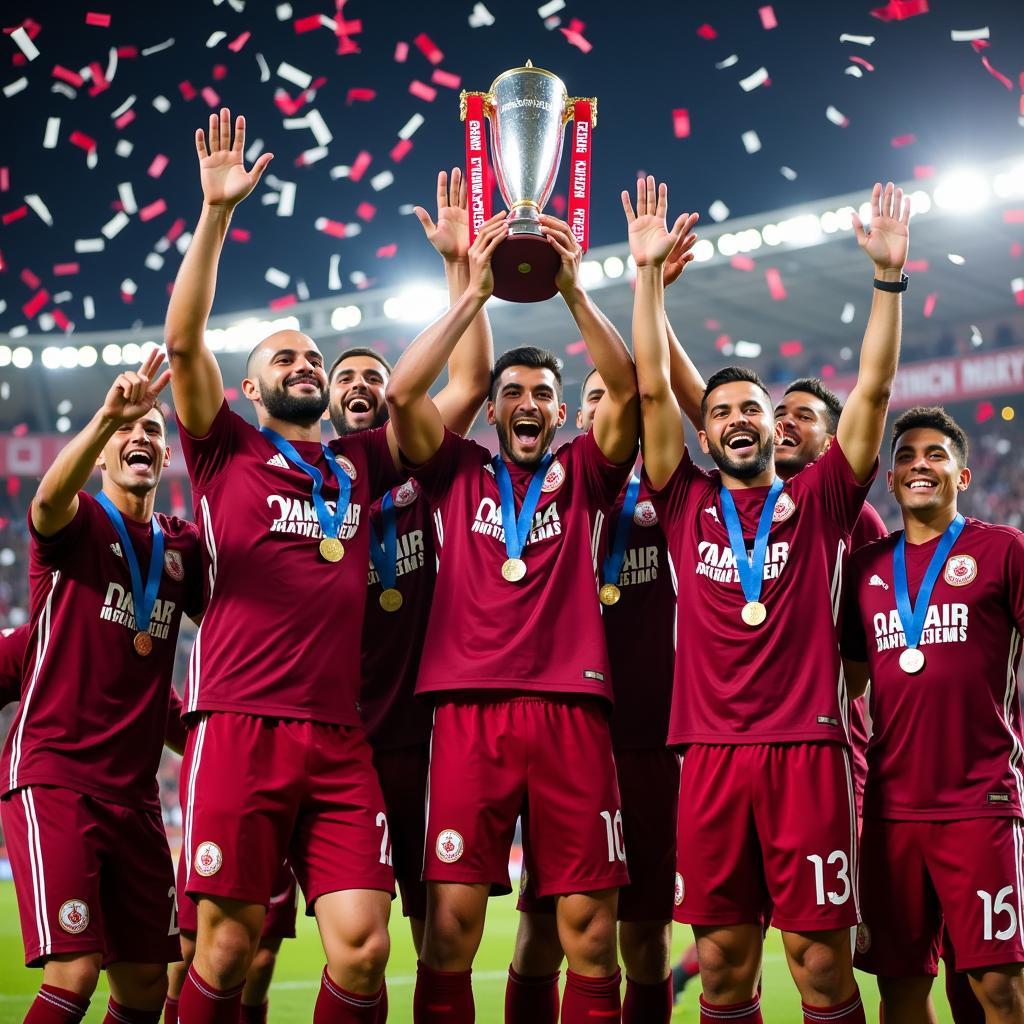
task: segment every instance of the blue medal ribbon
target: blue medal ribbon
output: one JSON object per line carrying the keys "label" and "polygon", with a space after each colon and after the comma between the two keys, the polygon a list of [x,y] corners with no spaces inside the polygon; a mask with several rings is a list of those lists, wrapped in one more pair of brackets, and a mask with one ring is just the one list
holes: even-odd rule
{"label": "blue medal ribbon", "polygon": [[602,583],[617,585],[620,575],[631,530],[633,515],[637,502],[640,485],[640,478],[635,473],[631,477],[626,489],[622,508],[617,522],[612,546],[602,565]]}
{"label": "blue medal ribbon", "polygon": [[919,589],[916,602],[912,605],[910,600],[905,557],[905,533],[900,535],[893,552],[893,577],[897,609],[905,636],[906,648],[917,648],[922,634],[928,605],[941,568],[965,525],[965,518],[958,513],[944,531],[933,553]]}
{"label": "blue medal ribbon", "polygon": [[521,509],[517,518],[515,506],[515,496],[510,475],[500,453],[493,457],[492,462],[500,498],[506,550],[509,559],[520,559],[528,538],[548,467],[554,456],[549,451],[542,458],[530,481]]}
{"label": "blue medal ribbon", "polygon": [[769,489],[759,517],[752,554],[748,555],[743,535],[742,526],[733,497],[724,485],[720,488],[720,501],[743,593],[748,603],[759,601],[763,583],[763,573],[767,549],[767,543],[776,502],[784,486],[784,480],[776,477]]}
{"label": "blue medal ribbon", "polygon": [[350,503],[351,493],[351,481],[335,460],[334,454],[327,445],[321,444],[326,461],[337,481],[339,488],[339,493],[335,514],[331,513],[322,494],[324,479],[319,469],[305,461],[291,443],[271,428],[264,427],[259,431],[265,435],[283,456],[303,470],[313,481],[312,500],[320,528],[325,538],[338,538]]}
{"label": "blue medal ribbon", "polygon": [[370,525],[370,555],[372,563],[378,575],[383,590],[395,589],[397,574],[397,538],[396,515],[392,493],[390,490],[383,496],[381,508],[382,530],[382,540],[378,536],[371,520]]}
{"label": "blue medal ribbon", "polygon": [[163,568],[165,541],[164,534],[155,514],[151,517],[152,549],[145,585],[143,585],[140,563],[120,511],[102,490],[97,496],[97,500],[109,518],[119,538],[128,564],[131,582],[134,615],[137,632],[148,633]]}

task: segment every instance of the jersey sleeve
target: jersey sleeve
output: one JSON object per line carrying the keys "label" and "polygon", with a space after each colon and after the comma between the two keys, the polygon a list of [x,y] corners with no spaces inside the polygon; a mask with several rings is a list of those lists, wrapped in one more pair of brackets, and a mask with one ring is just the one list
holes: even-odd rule
{"label": "jersey sleeve", "polygon": [[462,463],[483,449],[473,442],[467,440],[445,428],[441,445],[432,457],[426,462],[418,466],[406,465],[406,469],[415,480],[432,506],[437,506],[448,492]]}
{"label": "jersey sleeve", "polygon": [[662,488],[655,490],[644,469],[641,477],[644,490],[649,494],[661,521],[665,524],[681,518],[690,487],[699,478],[707,479],[707,475],[691,459],[688,448],[684,447],[683,455],[675,471]]}
{"label": "jersey sleeve", "polygon": [[833,440],[827,451],[818,459],[792,479],[794,486],[806,488],[818,496],[830,518],[840,525],[846,534],[852,534],[878,470],[877,458],[867,480],[863,483],[858,482],[837,440]]}
{"label": "jersey sleeve", "polygon": [[21,686],[25,657],[30,628],[27,624],[16,628],[3,630],[0,634],[0,710],[7,704],[20,700]]}
{"label": "jersey sleeve", "polygon": [[1015,532],[1010,544],[1006,562],[1007,590],[1010,613],[1019,632],[1024,633],[1024,533]]}
{"label": "jersey sleeve", "polygon": [[582,470],[589,498],[600,507],[611,508],[624,487],[633,469],[634,461],[619,466],[610,461],[597,443],[592,429],[570,442],[573,457]]}
{"label": "jersey sleeve", "polygon": [[183,706],[182,701],[172,686],[169,692],[169,701],[164,744],[176,751],[180,751],[184,749],[187,737],[187,731],[181,717]]}
{"label": "jersey sleeve", "polygon": [[28,515],[28,522],[30,533],[30,555],[32,562],[43,568],[59,568],[73,552],[78,550],[82,537],[87,535],[95,522],[97,515],[105,516],[98,502],[88,492],[80,491],[78,495],[79,503],[75,515],[70,522],[54,534],[45,537],[37,531],[32,521],[31,508]]}
{"label": "jersey sleeve", "polygon": [[230,462],[240,443],[241,434],[244,429],[251,429],[247,423],[233,412],[225,400],[205,436],[197,437],[189,433],[178,418],[179,439],[189,478],[194,488],[201,489],[207,487]]}
{"label": "jersey sleeve", "polygon": [[851,661],[866,662],[868,657],[867,638],[863,623],[859,599],[859,584],[865,560],[854,555],[850,560],[848,567],[848,579],[843,598],[843,616],[840,643],[842,656]]}

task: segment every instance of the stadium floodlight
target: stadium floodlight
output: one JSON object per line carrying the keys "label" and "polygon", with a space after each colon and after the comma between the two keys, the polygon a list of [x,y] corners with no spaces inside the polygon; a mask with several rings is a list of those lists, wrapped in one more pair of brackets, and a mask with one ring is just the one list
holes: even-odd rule
{"label": "stadium floodlight", "polygon": [[1013,167],[1008,171],[996,175],[993,180],[993,190],[996,196],[1001,199],[1016,198],[1024,196],[1024,162]]}
{"label": "stadium floodlight", "polygon": [[582,260],[579,270],[579,277],[581,285],[585,288],[591,288],[598,287],[603,283],[605,275],[601,262],[597,260]]}
{"label": "stadium floodlight", "polygon": [[23,369],[29,367],[33,361],[33,354],[32,349],[25,346],[18,346],[13,350],[11,362],[16,368]]}
{"label": "stadium floodlight", "polygon": [[972,212],[986,205],[992,192],[987,178],[978,172],[970,169],[961,169],[953,172],[941,180],[934,190],[933,199],[936,206],[957,213],[967,213]]}
{"label": "stadium floodlight", "polygon": [[71,427],[71,420],[66,416],[60,416],[56,422],[56,429],[61,433],[65,433],[69,431]]}
{"label": "stadium floodlight", "polygon": [[132,365],[142,362],[142,351],[140,345],[130,342],[122,347],[122,363]]}
{"label": "stadium floodlight", "polygon": [[389,319],[410,322],[427,322],[441,313],[448,305],[448,291],[429,284],[416,284],[405,288],[397,294],[386,299],[383,305],[384,315]]}
{"label": "stadium floodlight", "polygon": [[362,321],[362,312],[359,306],[354,305],[338,306],[332,311],[330,321],[332,329],[339,332],[356,327]]}
{"label": "stadium floodlight", "polygon": [[773,223],[769,223],[764,226],[761,231],[762,238],[765,244],[769,246],[775,246],[781,243],[783,239],[781,233],[777,224]]}
{"label": "stadium floodlight", "polygon": [[699,239],[694,245],[692,251],[695,262],[703,262],[713,258],[715,250],[714,245],[709,239]]}
{"label": "stadium floodlight", "polygon": [[813,214],[805,214],[780,221],[778,227],[782,240],[790,245],[803,246],[812,245],[820,241],[822,232],[819,217]]}
{"label": "stadium floodlight", "polygon": [[10,347],[6,345],[0,345],[0,368],[10,365],[12,360],[12,351]]}
{"label": "stadium floodlight", "polygon": [[111,343],[104,346],[101,352],[101,357],[104,363],[109,366],[121,365],[122,360],[121,346]]}
{"label": "stadium floodlight", "polygon": [[763,347],[758,343],[742,340],[737,340],[734,346],[734,350],[733,354],[738,358],[750,359],[759,357]]}
{"label": "stadium floodlight", "polygon": [[717,243],[717,247],[720,254],[724,256],[731,257],[735,255],[739,251],[739,247],[736,235],[727,232],[718,237]]}
{"label": "stadium floodlight", "polygon": [[920,216],[928,213],[932,208],[932,199],[928,192],[924,190],[916,190],[910,193],[911,205],[911,212],[913,216]]}
{"label": "stadium floodlight", "polygon": [[79,365],[87,368],[95,365],[98,357],[97,350],[92,345],[86,345],[79,349],[78,355],[79,357]]}
{"label": "stadium floodlight", "polygon": [[53,370],[59,369],[61,365],[61,351],[59,347],[55,346],[47,346],[42,350],[40,358],[43,365],[46,369]]}
{"label": "stadium floodlight", "polygon": [[610,256],[604,260],[603,265],[604,272],[607,277],[611,279],[616,279],[622,276],[625,270],[625,265],[619,257],[615,256]]}
{"label": "stadium floodlight", "polygon": [[72,369],[78,366],[79,362],[79,355],[78,348],[74,346],[65,346],[60,349],[60,367],[67,369]]}

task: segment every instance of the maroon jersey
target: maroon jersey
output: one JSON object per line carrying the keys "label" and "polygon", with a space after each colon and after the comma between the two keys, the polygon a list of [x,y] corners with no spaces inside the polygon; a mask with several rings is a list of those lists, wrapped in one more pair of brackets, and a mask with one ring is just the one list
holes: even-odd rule
{"label": "maroon jersey", "polygon": [[[373,499],[396,479],[384,428],[349,435],[329,443],[337,461],[351,478],[351,499],[340,534],[346,553],[340,562],[326,562],[319,554],[320,529],[312,500],[312,479],[300,468],[291,464],[259,430],[231,411],[225,401],[205,438],[192,437],[179,423],[181,442],[191,482],[207,571],[208,605],[194,643],[184,701],[185,713],[218,710],[353,726],[360,724],[357,703],[360,682],[359,653],[366,597],[365,568],[370,558],[366,514]],[[300,456],[323,473],[323,497],[333,513],[338,494],[338,485],[318,442],[293,442]]]}
{"label": "maroon jersey", "polygon": [[[33,531],[30,552],[30,635],[26,656],[21,703],[6,742],[0,766],[4,793],[33,784],[64,787],[120,805],[158,807],[157,771],[165,736],[175,649],[181,613],[196,614],[201,607],[201,565],[197,530],[193,524],[157,513],[165,538],[164,566],[149,628],[154,647],[149,657],[140,657],[133,647],[135,624],[129,567],[116,530],[98,501],[82,492],[74,520],[47,539]],[[145,577],[152,548],[151,526],[123,517]]]}
{"label": "maroon jersey", "polygon": [[[615,466],[604,456],[590,431],[559,448],[547,471],[530,534],[522,555],[528,567],[525,578],[514,584],[502,578],[501,568],[507,557],[500,499],[488,449],[447,431],[440,449],[430,461],[413,472],[438,514],[435,518],[440,565],[417,688],[418,693],[451,690],[496,690],[595,695],[612,700],[609,666],[597,593],[595,560],[604,520],[628,476],[632,465]],[[533,470],[507,463],[518,507],[525,495]]]}
{"label": "maroon jersey", "polygon": [[0,710],[8,703],[20,701],[20,695],[24,661],[30,629],[29,624],[18,627],[0,630]]}
{"label": "maroon jersey", "polygon": [[[866,752],[869,739],[868,727],[865,715],[865,697],[861,696],[850,703],[850,729],[854,782],[858,806],[862,806],[864,790],[867,774],[867,765]],[[865,503],[851,535],[851,551],[856,551],[870,543],[887,535],[888,531],[881,517],[869,502]]]}
{"label": "maroon jersey", "polygon": [[[666,741],[671,700],[674,661],[675,591],[668,559],[667,543],[649,494],[642,485],[633,514],[621,572],[617,582],[622,596],[615,605],[603,608],[604,629],[611,669],[615,708],[611,721],[612,746],[617,750],[663,747]],[[623,494],[619,494],[606,533],[609,548],[614,540],[623,504]]]}
{"label": "maroon jersey", "polygon": [[[868,662],[871,679],[870,707],[873,729],[868,751],[869,770],[864,803],[864,817],[930,820],[1022,815],[1022,738],[1016,679],[1024,617],[1024,535],[1014,529],[968,518],[934,586],[919,647],[927,659],[921,672],[913,676],[899,669],[899,656],[905,645],[893,584],[893,551],[901,532],[863,548],[851,560],[843,646],[845,657]],[[914,601],[939,537],[923,544],[905,546],[910,601]]]}
{"label": "maroon jersey", "polygon": [[[745,602],[719,499],[720,475],[697,468],[686,451],[670,481],[653,496],[678,579],[677,652],[669,743],[673,745],[847,741],[848,700],[842,675],[836,624],[849,537],[871,483],[858,484],[838,443],[833,443],[825,454],[785,483],[776,504],[767,546],[760,600],[767,608],[767,619],[757,628],[746,626],[740,615]],[[731,490],[747,541],[750,545],[768,491],[766,487]]]}
{"label": "maroon jersey", "polygon": [[[394,749],[427,742],[431,734],[432,708],[429,703],[413,696],[428,622],[437,566],[431,522],[431,508],[413,479],[392,490],[397,540],[395,585],[404,600],[396,612],[386,612],[379,603],[383,585],[371,561],[369,569],[362,647],[363,684],[360,699],[360,707],[369,740],[376,749]],[[371,520],[378,539],[382,538],[381,504],[378,500],[371,508]]]}

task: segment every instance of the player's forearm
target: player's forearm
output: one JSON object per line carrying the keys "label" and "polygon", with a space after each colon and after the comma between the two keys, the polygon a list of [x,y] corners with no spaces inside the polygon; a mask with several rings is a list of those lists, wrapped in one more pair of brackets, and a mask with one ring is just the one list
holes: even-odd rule
{"label": "player's forearm", "polygon": [[705,386],[705,381],[678,339],[666,314],[665,322],[669,351],[670,377],[671,389],[681,409],[697,430],[702,428],[701,403]]}
{"label": "player's forearm", "polygon": [[[902,293],[895,293],[873,288],[872,304],[861,348],[857,388],[864,399],[878,405],[887,405],[898,364],[902,321]],[[883,270],[875,268],[875,280],[899,282],[902,272],[898,270]]]}
{"label": "player's forearm", "polygon": [[624,408],[636,402],[637,393],[636,372],[630,353],[618,331],[582,288],[577,287],[563,297],[579,329],[589,355],[606,388],[606,397],[614,404]]}

